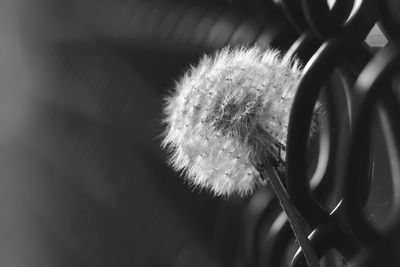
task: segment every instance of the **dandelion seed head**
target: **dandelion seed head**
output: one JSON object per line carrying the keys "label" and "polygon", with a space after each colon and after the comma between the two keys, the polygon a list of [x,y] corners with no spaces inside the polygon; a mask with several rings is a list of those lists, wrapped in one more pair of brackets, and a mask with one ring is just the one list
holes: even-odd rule
{"label": "dandelion seed head", "polygon": [[229,195],[235,193],[242,195],[247,195],[264,182],[255,167],[259,163],[264,162],[272,151],[274,142],[285,146],[290,109],[300,75],[300,67],[297,60],[287,57],[282,57],[277,50],[264,50],[254,47],[249,49],[241,48],[226,48],[211,56],[204,56],[197,66],[192,66],[187,72],[177,83],[175,89],[166,99],[164,122],[166,126],[163,146],[168,148],[171,152],[170,162],[174,169],[183,172],[191,184],[204,188],[208,188],[216,195]]}

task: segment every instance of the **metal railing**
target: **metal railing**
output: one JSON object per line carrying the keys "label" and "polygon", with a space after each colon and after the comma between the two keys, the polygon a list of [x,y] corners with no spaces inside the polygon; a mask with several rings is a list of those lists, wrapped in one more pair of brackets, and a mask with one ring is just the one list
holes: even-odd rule
{"label": "metal railing", "polygon": [[[267,204],[258,202],[259,194],[249,201],[249,207],[258,218],[248,223],[249,228],[245,231],[252,234],[252,238],[247,237],[246,248],[248,263],[254,266],[398,266],[400,262],[396,252],[400,227],[398,198],[400,166],[400,135],[398,116],[400,110],[398,93],[399,81],[395,79],[400,67],[399,52],[400,25],[398,19],[398,3],[394,1],[336,1],[331,8],[327,2],[307,0],[300,1],[282,0],[278,2],[300,35],[287,52],[295,54],[306,64],[293,105],[289,124],[285,182],[288,195],[303,221],[303,226],[307,234],[314,254],[322,261],[316,263],[304,256],[300,248],[295,252],[296,243],[289,227],[290,216],[281,212],[276,200],[272,197],[264,198]],[[391,204],[388,218],[384,226],[378,227],[370,222],[365,210],[372,190],[372,180],[384,178],[377,175],[374,168],[376,156],[373,138],[375,128],[381,128],[385,149],[389,158],[390,177],[385,177],[393,186],[392,198],[387,201]],[[327,114],[322,120],[317,165],[312,169],[304,167],[310,165],[309,148],[309,131],[314,108],[319,98],[324,104]],[[386,46],[373,53],[364,41],[377,21],[388,40]]]}

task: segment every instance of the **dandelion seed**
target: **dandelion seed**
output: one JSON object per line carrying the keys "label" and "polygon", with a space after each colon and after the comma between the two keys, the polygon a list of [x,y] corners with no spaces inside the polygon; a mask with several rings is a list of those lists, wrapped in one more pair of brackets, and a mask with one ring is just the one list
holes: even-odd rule
{"label": "dandelion seed", "polygon": [[[277,144],[286,145],[287,128],[290,110],[300,76],[299,63],[294,59],[282,58],[277,50],[263,50],[255,48],[224,49],[212,56],[204,56],[197,67],[191,67],[177,84],[175,89],[166,100],[165,115],[166,130],[163,146],[169,148],[171,155],[170,164],[178,171],[184,171],[189,182],[193,185],[212,190],[215,195],[229,195],[235,193],[242,195],[248,194],[264,182],[254,166],[265,161],[270,155],[275,153]],[[188,123],[188,127],[184,129],[177,127],[183,121]],[[188,96],[192,96],[189,104],[181,100]],[[190,158],[196,158],[196,155],[203,155],[201,160],[186,160]],[[196,109],[191,108],[185,105],[193,105]],[[280,101],[284,97],[286,101]]]}

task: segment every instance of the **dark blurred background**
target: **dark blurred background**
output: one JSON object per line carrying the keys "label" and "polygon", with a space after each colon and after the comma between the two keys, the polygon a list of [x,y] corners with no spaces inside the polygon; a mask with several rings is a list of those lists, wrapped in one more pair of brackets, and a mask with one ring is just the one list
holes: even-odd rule
{"label": "dark blurred background", "polygon": [[205,51],[227,44],[236,28],[243,20],[231,10],[229,3],[212,1],[199,3],[187,1],[29,1],[18,0],[0,2],[0,54],[1,70],[0,120],[1,170],[0,199],[0,266],[213,266],[225,266],[232,263],[237,236],[231,234],[239,222],[239,207],[244,200],[213,199],[209,194],[191,188],[165,164],[167,155],[160,148],[162,99],[182,72]]}
{"label": "dark blurred background", "polygon": [[152,1],[129,0],[99,1],[81,0],[60,1],[46,0],[0,1],[0,172],[0,266],[236,266],[241,239],[238,233],[242,220],[241,210],[247,199],[212,198],[209,194],[190,187],[166,165],[166,153],[160,149],[160,140],[163,98],[190,63],[195,63],[202,54],[229,44],[233,45],[242,44],[287,48],[297,35],[272,1],[233,1],[217,0],[202,1],[184,0]]}

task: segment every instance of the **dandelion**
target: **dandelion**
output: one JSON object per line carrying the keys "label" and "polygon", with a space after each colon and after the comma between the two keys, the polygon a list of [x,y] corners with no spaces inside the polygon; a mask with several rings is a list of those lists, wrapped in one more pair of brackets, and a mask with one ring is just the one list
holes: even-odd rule
{"label": "dandelion", "polygon": [[226,48],[211,56],[204,56],[198,65],[191,67],[176,85],[175,90],[166,98],[165,115],[164,121],[166,125],[163,146],[171,151],[170,163],[176,171],[182,172],[191,185],[209,189],[216,195],[228,195],[232,194],[247,195],[264,182],[255,166],[265,162],[273,156],[275,158],[279,156],[278,150],[285,147],[289,116],[290,111],[300,76],[301,69],[298,60],[288,57],[282,57],[277,50],[264,50],[255,47],[249,48]]}

